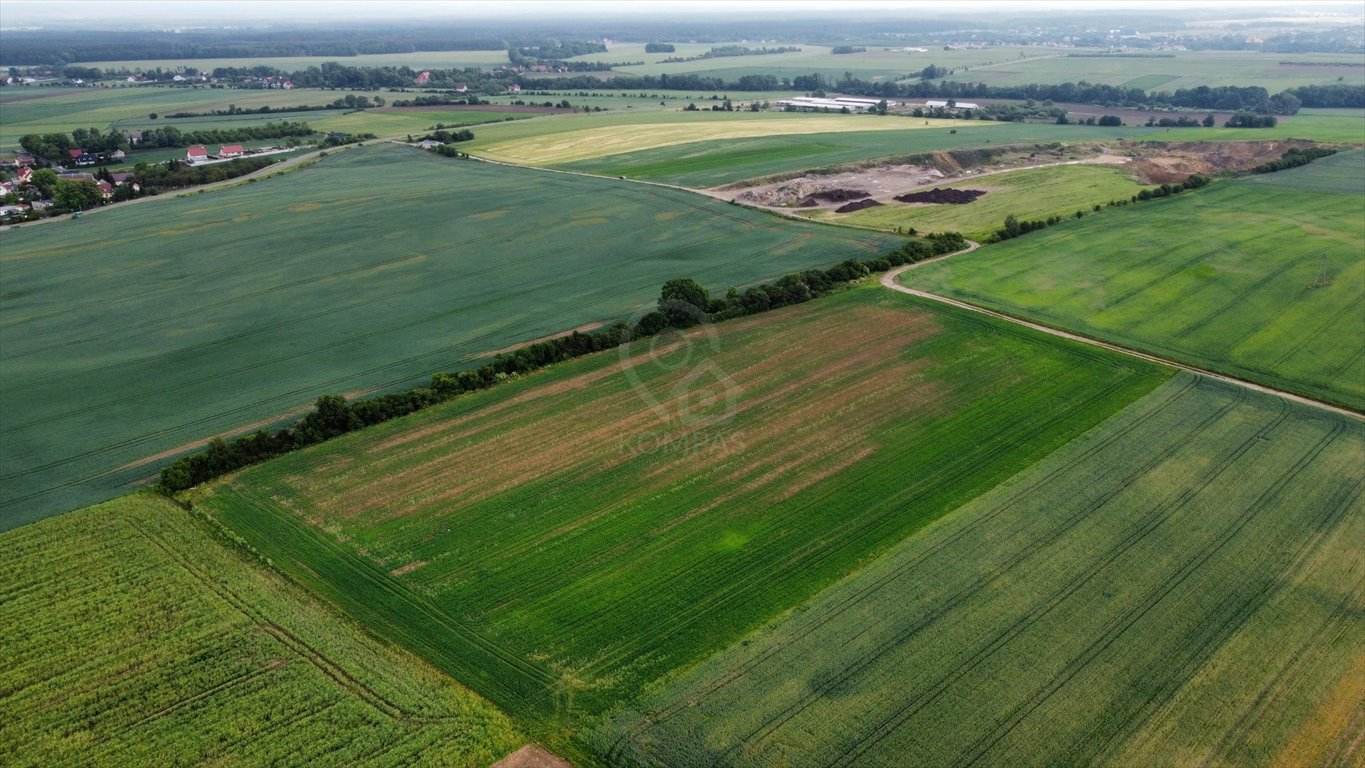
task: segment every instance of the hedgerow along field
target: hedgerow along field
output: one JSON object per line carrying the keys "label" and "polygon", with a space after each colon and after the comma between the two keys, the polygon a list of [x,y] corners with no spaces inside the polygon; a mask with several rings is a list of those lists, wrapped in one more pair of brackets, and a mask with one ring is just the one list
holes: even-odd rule
{"label": "hedgerow along field", "polygon": [[1051,338],[866,284],[820,300],[580,359],[253,468],[192,494],[196,509],[208,511],[295,578],[518,716],[574,726],[641,692],[649,683],[718,650],[923,526],[1024,468],[1158,385],[1170,373],[1147,363]]}
{"label": "hedgerow along field", "polygon": [[78,765],[119,767],[132,765],[435,764],[481,768],[520,745],[523,739],[506,716],[415,657],[379,641],[261,563],[246,558],[214,528],[163,497],[133,495],[0,534],[0,646],[5,647],[5,663],[0,666],[0,762],[8,766]]}
{"label": "hedgerow along field", "polygon": [[1365,151],[1343,152],[1301,167],[1267,175],[1217,183],[1197,192],[1112,210],[909,271],[901,277],[903,283],[1297,393],[1365,411],[1365,219],[1361,215]]}
{"label": "hedgerow along field", "polygon": [[821,594],[783,620],[716,655],[621,713],[590,737],[614,766],[712,766],[1347,765],[1360,758],[1360,703],[1365,695],[1365,555],[1358,545],[1365,535],[1365,423],[1185,373]]}
{"label": "hedgerow along field", "polygon": [[1076,164],[1016,171],[980,176],[968,176],[916,192],[945,188],[979,190],[987,193],[966,204],[908,204],[884,199],[882,206],[847,214],[819,213],[814,216],[821,220],[854,224],[888,230],[915,228],[924,232],[959,231],[967,237],[980,240],[1001,228],[1006,217],[1012,215],[1022,220],[1046,219],[1051,216],[1073,216],[1078,209],[1089,215],[1094,204],[1102,205],[1112,200],[1126,200],[1145,187],[1132,179],[1122,166]]}
{"label": "hedgerow along field", "polygon": [[655,299],[662,281],[688,274],[714,290],[758,281],[789,272],[884,254],[905,241],[893,236],[794,222],[686,193],[607,180],[447,159],[407,147],[384,144],[346,150],[299,171],[222,191],[103,210],[78,219],[5,231],[0,261],[5,277],[0,302],[0,460],[0,529],[107,498],[151,477],[168,454],[229,430],[289,418],[325,392],[349,393],[415,385],[436,371],[457,370],[493,350],[597,321],[614,320]]}

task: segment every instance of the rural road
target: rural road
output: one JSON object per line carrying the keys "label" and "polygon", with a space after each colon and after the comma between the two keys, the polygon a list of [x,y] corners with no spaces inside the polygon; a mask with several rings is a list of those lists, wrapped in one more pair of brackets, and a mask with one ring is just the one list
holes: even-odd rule
{"label": "rural road", "polygon": [[880,278],[881,285],[892,290],[956,307],[1002,320],[1053,336],[1101,348],[1131,357],[1183,370],[1261,393],[1275,396],[1359,420],[1365,420],[1365,416],[1358,412],[1321,401],[1194,366],[1111,343],[1044,325],[940,295],[907,287],[897,281],[898,276],[922,265],[968,253],[980,247],[979,243],[970,240],[968,248],[948,254],[890,270]]}

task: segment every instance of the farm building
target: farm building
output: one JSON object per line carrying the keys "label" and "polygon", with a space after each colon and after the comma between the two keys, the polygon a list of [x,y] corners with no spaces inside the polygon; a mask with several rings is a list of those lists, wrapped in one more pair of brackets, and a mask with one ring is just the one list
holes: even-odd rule
{"label": "farm building", "polygon": [[143,139],[143,132],[139,130],[134,130],[132,131],[125,131],[124,134],[129,144],[135,146],[142,143]]}
{"label": "farm building", "polygon": [[432,139],[426,139],[418,143],[415,145],[422,149],[431,150],[443,146],[443,143]]}
{"label": "farm building", "polygon": [[187,149],[186,156],[188,162],[192,163],[204,162],[208,160],[208,156],[207,149],[203,146],[192,146]]}
{"label": "farm building", "polygon": [[233,145],[222,145],[218,154],[220,158],[229,158],[240,157],[245,154],[244,146],[235,144]]}
{"label": "farm building", "polygon": [[927,108],[939,108],[953,110],[979,109],[980,105],[976,103],[956,101],[952,102],[945,100],[927,100],[923,106]]}
{"label": "farm building", "polygon": [[882,100],[878,99],[851,97],[820,98],[816,97],[796,97],[791,99],[780,100],[776,102],[777,109],[784,110],[791,108],[797,111],[841,111],[846,108],[851,112],[865,112],[875,107]]}

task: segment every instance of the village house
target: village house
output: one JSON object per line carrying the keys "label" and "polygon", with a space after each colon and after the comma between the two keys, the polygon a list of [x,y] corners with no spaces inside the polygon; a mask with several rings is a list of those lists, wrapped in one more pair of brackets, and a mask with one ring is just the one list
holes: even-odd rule
{"label": "village house", "polygon": [[132,131],[125,131],[124,134],[129,144],[133,146],[140,145],[143,141],[144,136],[142,131],[134,130]]}
{"label": "village house", "polygon": [[106,200],[112,199],[113,195],[113,185],[104,180],[100,180],[95,183],[101,193],[102,197]]}
{"label": "village house", "polygon": [[460,83],[455,86],[455,91],[461,93],[465,93],[469,90],[466,83]]}
{"label": "village house", "polygon": [[521,85],[514,83],[507,86],[507,93],[519,93],[521,90]]}
{"label": "village house", "polygon": [[110,176],[116,185],[121,185],[134,181],[136,174],[132,172],[115,172],[110,174]]}
{"label": "village house", "polygon": [[233,144],[235,145],[222,145],[218,154],[219,158],[232,158],[244,156],[245,151],[242,145]]}
{"label": "village house", "polygon": [[59,180],[80,182],[85,181],[93,182],[96,180],[93,174],[86,172],[64,172],[58,174]]}
{"label": "village house", "polygon": [[21,184],[27,184],[31,182],[33,169],[25,165],[20,165],[16,174],[16,181]]}
{"label": "village house", "polygon": [[35,163],[35,159],[33,156],[25,154],[20,154],[15,159],[15,163],[17,166],[24,167],[31,166]]}
{"label": "village house", "polygon": [[72,148],[67,151],[68,158],[75,166],[87,166],[96,164],[99,160],[96,156],[89,153],[80,148]]}
{"label": "village house", "polygon": [[424,85],[428,84],[431,78],[431,73],[428,71],[422,71],[415,79],[415,85]]}
{"label": "village house", "polygon": [[187,161],[192,164],[208,161],[208,156],[207,149],[203,146],[192,146],[187,148],[186,157]]}

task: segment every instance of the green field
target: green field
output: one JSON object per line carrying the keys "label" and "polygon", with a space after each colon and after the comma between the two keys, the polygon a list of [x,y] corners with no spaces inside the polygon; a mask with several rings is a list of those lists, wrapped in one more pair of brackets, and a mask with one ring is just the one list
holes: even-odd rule
{"label": "green field", "polygon": [[736,113],[683,113],[683,119],[659,120],[606,125],[578,130],[543,133],[526,138],[484,142],[478,145],[479,154],[498,160],[535,165],[565,164],[648,149],[716,140],[845,132],[905,132],[979,128],[983,123],[969,121],[940,119],[915,119],[866,115],[832,115],[740,112]]}
{"label": "green field", "polygon": [[[778,54],[722,57],[685,62],[662,63],[662,58],[696,56],[725,43],[707,44],[677,44],[678,52],[671,54],[644,54],[642,45],[612,45],[607,54],[594,54],[573,60],[618,62],[643,61],[642,65],[619,67],[615,71],[631,75],[694,74],[733,80],[745,75],[755,74],[789,78],[819,73],[829,82],[836,82],[848,72],[861,79],[875,81],[894,80],[914,76],[931,64],[955,70],[960,77],[969,77],[974,68],[992,64],[1003,65],[1031,58],[1057,56],[1055,49],[1020,46],[994,46],[987,48],[944,51],[941,46],[909,41],[904,47],[869,46],[866,52],[847,54],[833,54],[828,46],[799,44],[800,52]],[[786,46],[791,43],[748,43],[738,43],[752,48]],[[909,51],[908,47],[926,47],[927,52]]]}
{"label": "green field", "polygon": [[209,526],[162,497],[138,494],[0,535],[0,645],[6,652],[0,671],[0,762],[7,766],[254,765],[392,765],[420,763],[479,768],[520,745],[521,739],[506,716],[412,656],[377,640],[277,574],[237,553]]}
{"label": "green field", "polygon": [[907,272],[901,279],[906,285],[951,296],[1298,393],[1365,410],[1365,222],[1361,206],[1365,150],[1339,154],[1299,168],[1265,176],[1218,183],[1205,190],[1106,212]]}
{"label": "green field", "polygon": [[196,508],[209,511],[290,574],[514,714],[575,724],[641,692],[647,684],[716,650],[820,589],[873,555],[1017,472],[1158,385],[1169,373],[1139,361],[1053,340],[964,311],[941,309],[873,284],[818,301],[580,360],[247,470],[195,497]]}
{"label": "green field", "polygon": [[1006,216],[1013,215],[1022,220],[1045,219],[1051,215],[1069,216],[1079,209],[1089,214],[1093,204],[1103,204],[1116,199],[1126,200],[1144,187],[1131,179],[1122,167],[1089,165],[1068,165],[963,178],[925,190],[945,187],[987,191],[986,195],[966,204],[907,204],[883,199],[883,206],[847,214],[819,213],[817,219],[892,230],[913,227],[923,232],[959,231],[969,238],[982,239],[1001,227]]}
{"label": "green field", "polygon": [[1305,109],[1293,117],[1281,118],[1275,127],[1254,129],[1242,128],[1182,128],[1162,129],[1151,134],[1148,138],[1155,141],[1204,141],[1217,140],[1258,141],[1294,138],[1330,143],[1365,144],[1365,110],[1323,110]]}
{"label": "green field", "polygon": [[[746,179],[825,166],[928,153],[948,149],[1042,142],[1089,141],[1151,135],[1156,129],[1141,127],[1103,128],[1088,126],[1046,124],[975,122],[968,127],[906,131],[866,131],[703,141],[619,154],[574,163],[554,164],[564,169],[664,182],[698,188],[718,186]],[[518,127],[533,131],[534,125],[516,126],[497,126],[498,131]]]}
{"label": "green field", "polygon": [[[235,116],[214,116],[186,121],[167,121],[165,115],[181,112],[199,113],[226,109],[233,104],[244,109],[255,109],[267,105],[272,107],[328,104],[351,93],[369,98],[376,94],[338,90],[251,90],[141,86],[133,87],[64,89],[58,88],[4,88],[0,94],[0,150],[17,149],[20,136],[31,133],[68,133],[75,129],[92,127],[133,129],[172,124],[184,128],[188,123],[200,128],[227,127],[253,122],[304,120],[318,128],[323,116],[314,112]],[[148,119],[153,112],[159,116],[157,120]]]}
{"label": "green field", "polygon": [[1086,82],[1170,92],[1202,86],[1262,86],[1273,94],[1288,88],[1311,84],[1330,85],[1339,81],[1354,85],[1365,85],[1365,66],[1360,65],[1358,55],[1322,53],[1307,54],[1243,51],[1186,51],[1156,54],[1137,52],[1124,55],[1093,55],[1048,57],[978,66],[943,79],[967,82],[981,82],[995,87],[1039,83]]}
{"label": "green field", "polygon": [[894,236],[799,223],[682,192],[606,180],[452,160],[389,143],[344,151],[300,171],[222,191],[101,210],[82,219],[27,226],[0,234],[0,365],[6,373],[0,385],[0,529],[104,499],[153,474],[159,463],[144,460],[240,426],[289,415],[326,392],[352,392],[412,384],[438,370],[456,369],[488,351],[595,321],[615,319],[656,298],[660,282],[690,274],[715,290],[887,251],[904,241]]}
{"label": "green field", "polygon": [[1360,705],[1365,693],[1365,502],[1365,424],[1184,373],[1098,427],[821,594],[776,624],[718,654],[614,718],[592,738],[616,766],[740,766],[1347,765],[1361,733]]}

